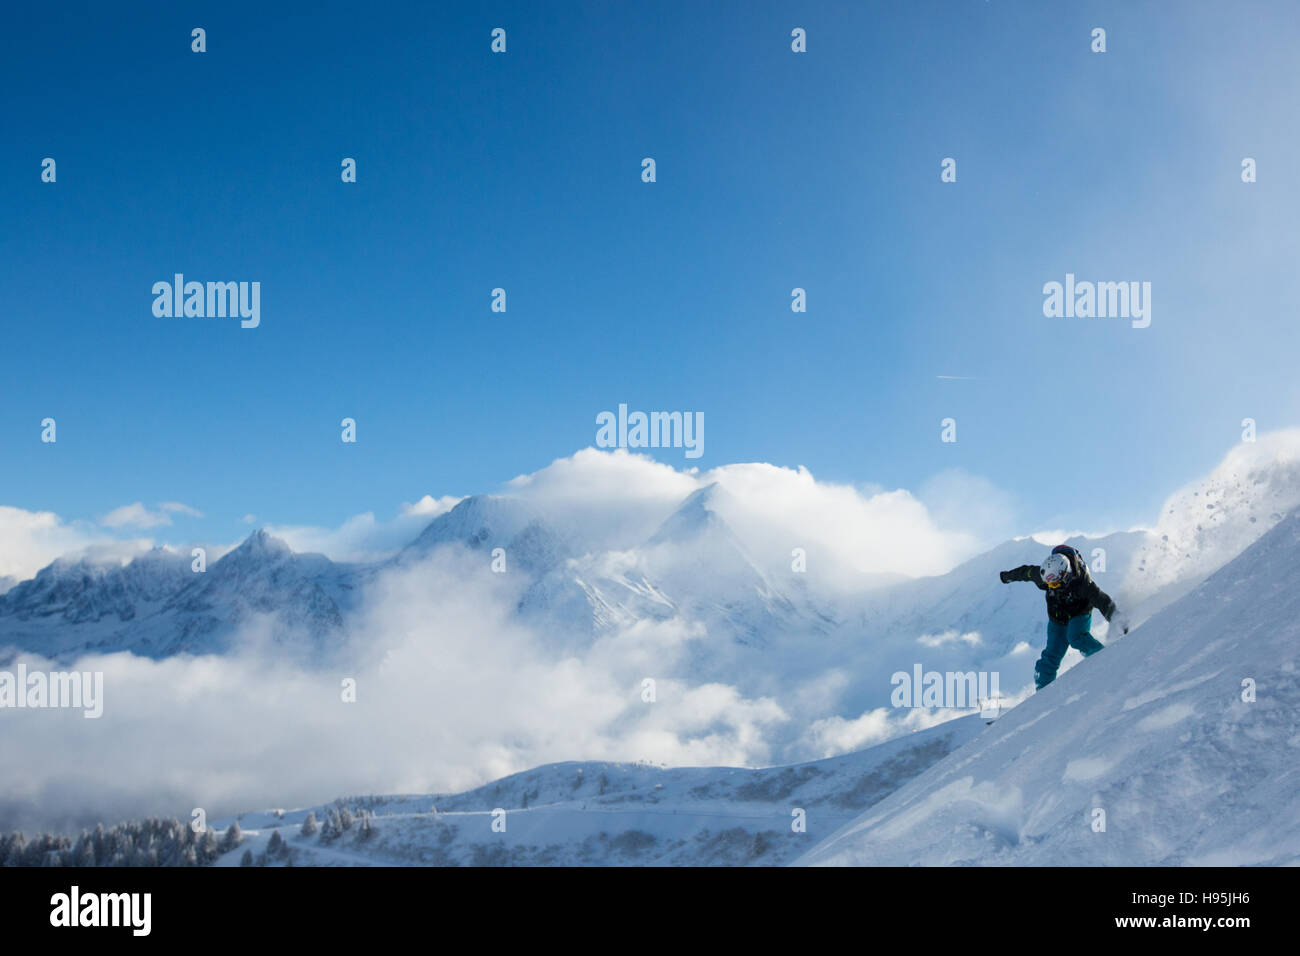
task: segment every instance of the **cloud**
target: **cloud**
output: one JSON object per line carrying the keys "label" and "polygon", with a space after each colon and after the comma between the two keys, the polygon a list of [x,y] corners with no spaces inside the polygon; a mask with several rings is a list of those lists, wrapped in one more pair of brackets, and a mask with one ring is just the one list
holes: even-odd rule
{"label": "cloud", "polygon": [[913,708],[893,708],[879,707],[863,713],[857,718],[848,719],[838,716],[833,716],[814,722],[809,729],[809,735],[814,749],[820,757],[830,757],[859,750],[882,743],[903,733],[925,729],[973,712],[968,710]]}
{"label": "cloud", "polygon": [[986,546],[1009,539],[1018,532],[1016,499],[987,479],[956,467],[937,473],[921,485],[917,495],[938,527],[966,535]]}
{"label": "cloud", "polygon": [[861,585],[860,575],[899,574],[914,576],[943,573],[978,550],[978,539],[963,527],[940,527],[925,504],[906,490],[865,490],[845,484],[817,480],[805,467],[791,468],[761,463],[726,465],[701,475],[702,483],[716,482],[729,493],[723,515],[754,550],[780,557],[788,568],[792,548],[803,547],[811,560],[819,562],[819,579],[835,578],[843,586]]}
{"label": "cloud", "polygon": [[[188,818],[191,808],[203,807],[211,818],[258,806],[304,806],[347,793],[456,792],[541,763],[573,759],[659,762],[677,765],[746,765],[771,761],[770,732],[790,719],[776,701],[717,682],[696,682],[687,677],[689,648],[701,635],[681,621],[642,623],[597,641],[581,655],[555,652],[511,615],[520,582],[491,573],[459,553],[443,552],[418,565],[386,571],[368,597],[343,663],[333,659],[314,671],[284,657],[279,641],[285,633],[266,618],[251,619],[238,651],[224,657],[175,657],[157,661],[122,653],[85,657],[74,668],[104,673],[103,717],[87,721],[79,711],[17,710],[5,714],[11,731],[0,736],[0,765],[14,769],[0,780],[0,829],[76,828],[103,821],[159,813]],[[356,702],[344,702],[339,689],[344,678],[356,680]],[[657,678],[657,700],[641,699],[645,677]],[[26,655],[28,669],[49,669],[50,664]]]}
{"label": "cloud", "polygon": [[926,634],[918,636],[917,643],[928,648],[939,648],[960,642],[972,646],[983,644],[981,636],[978,632],[969,632],[963,633],[956,630],[950,630],[939,634]]}
{"label": "cloud", "polygon": [[[905,490],[889,490],[817,480],[805,467],[791,468],[765,463],[744,463],[721,466],[702,473],[695,469],[677,470],[670,465],[621,449],[611,452],[589,448],[508,483],[504,491],[528,501],[559,522],[598,529],[596,546],[627,547],[641,542],[693,492],[715,483],[724,491],[715,506],[762,567],[769,569],[789,568],[792,548],[801,547],[818,566],[818,580],[846,587],[861,587],[863,574],[904,574],[914,576],[945,572],[989,543],[990,514],[1004,524],[1011,500],[982,478],[955,473],[946,479],[949,490],[960,490],[967,508],[950,507],[938,519],[925,502]],[[981,490],[990,496],[992,510],[983,511],[970,505]]]}
{"label": "cloud", "polygon": [[106,528],[135,528],[146,529],[173,525],[171,514],[182,514],[187,516],[201,518],[203,513],[187,505],[177,502],[164,502],[155,510],[149,510],[141,501],[116,508],[100,518],[99,523]]}
{"label": "cloud", "polygon": [[702,485],[695,470],[681,471],[642,455],[632,454],[622,449],[607,452],[588,447],[567,458],[558,459],[535,473],[519,476],[506,484],[503,492],[533,504],[554,524],[586,529],[588,545],[594,548],[619,548],[643,541],[686,497]]}
{"label": "cloud", "polygon": [[[761,463],[726,465],[701,474],[697,469],[680,470],[644,455],[588,448],[505,483],[502,492],[528,502],[557,528],[579,529],[583,544],[593,550],[625,548],[644,542],[690,493],[715,482],[726,491],[716,506],[765,570],[788,568],[792,548],[803,548],[818,568],[818,582],[842,588],[862,586],[862,574],[924,574],[944,572],[986,543],[989,509],[932,506],[906,491],[817,481],[808,470]],[[462,498],[426,495],[413,502],[402,503],[393,519],[379,520],[372,511],[351,516],[337,526],[266,524],[267,531],[285,540],[295,551],[323,553],[335,561],[366,562],[384,559],[411,541],[430,520],[452,509]],[[45,522],[47,543],[20,557],[27,538],[19,535],[8,543],[10,573],[28,577],[53,558],[103,537],[84,532],[71,535],[58,517],[49,513],[36,523]],[[200,518],[203,512],[181,502],[164,502],[152,509],[137,502],[117,508],[98,519],[101,526],[113,530],[170,528],[174,514]],[[948,477],[948,488],[960,487],[967,504],[982,490],[1003,514],[1005,499],[987,482],[972,476]],[[241,521],[255,525],[258,517],[250,512]],[[51,550],[56,541],[67,541],[68,548]],[[975,523],[963,526],[963,514]]]}
{"label": "cloud", "polygon": [[371,562],[383,560],[410,542],[435,517],[451,509],[461,499],[450,496],[435,499],[427,494],[414,503],[403,503],[396,517],[388,521],[378,521],[372,512],[354,515],[335,528],[267,524],[266,531],[282,539],[298,552],[321,553],[336,561],[353,562]]}
{"label": "cloud", "polygon": [[[0,506],[0,577],[11,577],[23,580],[31,578],[42,568],[58,557],[80,551],[98,543],[106,543],[101,532],[85,523],[68,523],[52,512],[34,512],[7,506]],[[143,542],[129,542],[127,547],[137,547]]]}
{"label": "cloud", "polygon": [[420,516],[429,519],[450,510],[463,499],[453,496],[443,496],[436,499],[427,494],[414,503],[403,503],[400,510],[402,515]]}

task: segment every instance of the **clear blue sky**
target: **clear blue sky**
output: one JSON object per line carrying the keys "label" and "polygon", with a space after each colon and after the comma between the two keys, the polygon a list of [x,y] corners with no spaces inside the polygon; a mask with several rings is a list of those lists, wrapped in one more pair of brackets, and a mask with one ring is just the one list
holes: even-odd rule
{"label": "clear blue sky", "polygon": [[[0,420],[0,503],[88,519],[128,502],[184,501],[209,515],[191,530],[229,537],[248,511],[274,523],[331,525],[366,509],[388,516],[404,499],[482,491],[594,442],[596,413],[618,406],[704,412],[705,457],[657,454],[678,465],[760,460],[808,467],[820,478],[914,488],[948,466],[985,476],[1021,499],[1027,524],[1100,527],[1151,518],[1163,496],[1220,459],[1249,415],[1265,430],[1300,421],[1300,390],[1294,380],[1298,279],[1295,52],[1300,30],[1294,4],[642,2],[530,2],[373,4],[91,3],[10,6],[0,38],[0,295],[4,310]],[[192,279],[261,281],[261,328],[218,320],[154,318],[150,287],[180,271]],[[1153,324],[1139,331],[1119,319],[1045,319],[1041,286],[1065,276],[1153,283]],[[58,446],[39,443],[39,421],[58,419]],[[958,444],[939,443],[940,418],[958,419]],[[359,445],[339,442],[342,417],[358,419]],[[508,54],[489,52],[489,31],[507,28]],[[1091,27],[1108,30],[1108,53],[1089,52]],[[1243,156],[1258,159],[1260,182],[1239,181]],[[359,183],[340,183],[342,157],[357,158]],[[958,159],[958,183],[939,182],[941,158]],[[790,312],[790,289],[808,289],[808,313]],[[794,26],[808,30],[808,54],[789,52]],[[658,160],[658,183],[640,182],[642,157]],[[208,53],[190,53],[192,27],[206,28]],[[40,183],[40,161],[57,159],[58,183]],[[488,310],[495,286],[508,290],[508,313]]]}

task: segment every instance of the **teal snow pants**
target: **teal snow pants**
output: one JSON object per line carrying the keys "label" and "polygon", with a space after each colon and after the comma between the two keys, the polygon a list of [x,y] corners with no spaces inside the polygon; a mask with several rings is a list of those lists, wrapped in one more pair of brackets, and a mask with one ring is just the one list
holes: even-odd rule
{"label": "teal snow pants", "polygon": [[1074,647],[1086,657],[1102,649],[1104,645],[1090,635],[1091,612],[1068,619],[1066,624],[1049,620],[1047,630],[1047,644],[1035,667],[1035,687],[1040,689],[1051,683],[1056,677],[1058,669],[1068,647]]}

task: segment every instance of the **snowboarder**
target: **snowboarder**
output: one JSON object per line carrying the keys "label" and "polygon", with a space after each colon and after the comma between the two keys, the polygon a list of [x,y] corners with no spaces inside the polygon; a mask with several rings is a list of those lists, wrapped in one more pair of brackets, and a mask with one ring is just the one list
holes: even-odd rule
{"label": "snowboarder", "polygon": [[1095,607],[1125,635],[1129,629],[1127,621],[1118,615],[1115,603],[1093,580],[1078,550],[1068,545],[1055,546],[1041,565],[1023,565],[1009,571],[999,572],[1002,583],[1031,581],[1045,592],[1048,615],[1047,644],[1035,667],[1035,686],[1040,690],[1053,681],[1068,647],[1074,647],[1087,657],[1105,647],[1090,634],[1092,612]]}

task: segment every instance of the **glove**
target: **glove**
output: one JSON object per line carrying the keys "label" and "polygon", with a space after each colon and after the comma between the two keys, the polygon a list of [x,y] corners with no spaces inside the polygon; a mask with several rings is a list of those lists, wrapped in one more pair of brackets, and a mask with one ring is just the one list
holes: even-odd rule
{"label": "glove", "polygon": [[1005,584],[1010,582],[1010,572],[1006,571],[1000,571],[999,575],[1001,582]]}

